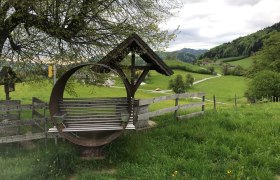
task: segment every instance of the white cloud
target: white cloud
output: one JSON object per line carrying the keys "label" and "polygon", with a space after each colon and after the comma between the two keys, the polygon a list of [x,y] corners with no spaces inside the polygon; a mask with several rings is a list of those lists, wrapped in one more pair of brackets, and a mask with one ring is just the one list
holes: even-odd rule
{"label": "white cloud", "polygon": [[177,50],[185,47],[190,48],[202,49],[203,48],[210,48],[215,46],[232,40],[238,37],[247,35],[268,26],[270,26],[280,21],[280,0],[201,0],[197,1],[191,0],[182,0],[185,4],[181,10],[177,17],[171,18],[166,24],[162,24],[160,28],[174,30],[180,25],[180,32],[174,42],[172,41],[168,50]]}

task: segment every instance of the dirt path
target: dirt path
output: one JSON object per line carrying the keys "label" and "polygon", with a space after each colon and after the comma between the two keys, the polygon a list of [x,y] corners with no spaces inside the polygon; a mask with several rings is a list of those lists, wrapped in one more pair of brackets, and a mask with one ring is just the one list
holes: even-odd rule
{"label": "dirt path", "polygon": [[215,76],[207,78],[202,79],[194,82],[193,85],[198,84],[205,81],[210,80],[208,79],[218,78],[222,76],[221,74],[217,74],[217,76]]}

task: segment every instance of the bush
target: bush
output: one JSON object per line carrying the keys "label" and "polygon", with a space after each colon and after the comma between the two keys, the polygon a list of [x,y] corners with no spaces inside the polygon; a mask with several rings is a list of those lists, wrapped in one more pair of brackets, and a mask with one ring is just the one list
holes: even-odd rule
{"label": "bush", "polygon": [[280,73],[275,72],[271,71],[262,71],[258,73],[257,74],[254,78],[253,78],[251,83],[250,83],[248,88],[246,92],[245,91],[245,96],[246,96],[249,102],[254,102],[256,98],[256,100],[260,100],[264,97],[268,97],[269,98],[273,96],[276,97],[280,97]]}
{"label": "bush", "polygon": [[175,92],[177,94],[186,92],[186,84],[184,83],[182,75],[177,75],[174,80],[170,80],[169,83],[169,88],[173,90],[173,92]]}
{"label": "bush", "polygon": [[187,88],[193,85],[194,79],[194,78],[191,74],[187,74],[186,77],[186,84]]}

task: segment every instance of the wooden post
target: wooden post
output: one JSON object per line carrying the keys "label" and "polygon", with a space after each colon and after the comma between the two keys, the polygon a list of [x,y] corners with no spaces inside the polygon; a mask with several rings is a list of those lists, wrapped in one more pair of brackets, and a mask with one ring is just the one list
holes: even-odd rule
{"label": "wooden post", "polygon": [[216,112],[216,98],[214,94],[213,99],[214,105],[214,109]]}
{"label": "wooden post", "polygon": [[[34,97],[32,97],[32,117],[31,117],[33,121],[35,117],[34,116],[34,112],[35,114],[34,110],[35,111],[34,105],[35,105],[34,101]],[[34,133],[34,128],[35,124],[32,124],[31,128],[31,132]]]}
{"label": "wooden post", "polygon": [[4,84],[4,89],[6,96],[6,100],[10,100],[9,91],[9,84],[7,83]]}
{"label": "wooden post", "polygon": [[272,95],[271,97],[271,102],[273,102],[273,98],[274,99]]}
{"label": "wooden post", "polygon": [[[179,98],[176,98],[175,101],[175,106],[178,106],[179,102]],[[177,119],[177,111],[179,110],[175,110],[174,113],[174,119]]]}
{"label": "wooden post", "polygon": [[202,103],[203,101],[202,109],[203,113],[205,110],[205,104],[204,106],[205,100],[205,96],[202,96]]}
{"label": "wooden post", "polygon": [[44,124],[45,138],[45,148],[47,145],[47,137],[48,139],[47,134],[47,124],[46,111],[46,103],[43,110],[44,120]]}

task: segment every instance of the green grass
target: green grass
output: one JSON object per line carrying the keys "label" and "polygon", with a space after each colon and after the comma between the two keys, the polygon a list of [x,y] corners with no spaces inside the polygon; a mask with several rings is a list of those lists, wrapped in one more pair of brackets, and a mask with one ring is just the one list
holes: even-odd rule
{"label": "green grass", "polygon": [[148,81],[148,83],[139,87],[141,89],[151,90],[155,90],[157,88],[164,89],[164,90],[168,89],[168,85],[170,80],[175,78],[179,74],[183,76],[184,80],[187,74],[189,74],[194,75],[192,76],[196,79],[194,80],[197,81],[208,77],[212,77],[212,75],[208,75],[195,73],[192,73],[179,70],[174,70],[174,74],[171,76],[163,76],[163,75],[153,71],[151,72],[151,76]]}
{"label": "green grass", "polygon": [[229,57],[225,58],[217,59],[217,62],[232,62],[244,59],[245,58],[247,57],[245,56],[240,56],[236,57]]}
{"label": "green grass", "polygon": [[[15,100],[21,100],[22,104],[31,104],[32,97],[36,97],[48,103],[52,89],[52,83],[51,83],[47,81],[43,81],[39,83],[17,83],[16,86],[16,91],[10,93],[10,97]],[[90,86],[84,85],[82,85],[78,83],[74,83],[73,86],[76,93],[77,97],[126,97],[126,92],[124,88],[115,88],[103,87],[88,85]],[[148,92],[139,90],[136,94],[136,98],[149,98],[163,95],[159,93]],[[76,96],[65,91],[65,97],[76,97]],[[2,93],[0,95],[0,99],[5,99],[5,95],[6,94]],[[166,88],[165,86],[162,87]]]}
{"label": "green grass", "polygon": [[204,82],[195,85],[189,90],[192,92],[205,92],[206,94],[206,98],[211,100],[213,99],[213,95],[215,95],[217,99],[218,100],[216,101],[233,103],[234,101],[235,94],[237,95],[238,101],[242,103],[246,102],[246,100],[244,97],[244,93],[247,87],[248,82],[249,80],[243,77],[237,76],[221,76],[221,77],[208,80]]}
{"label": "green grass", "polygon": [[77,158],[77,153],[74,146],[69,146],[61,141],[58,147],[51,147],[53,142],[50,142],[47,150],[38,145],[37,149],[29,151],[10,146],[1,146],[0,151],[0,179],[67,179],[71,177],[78,180],[85,179],[273,179],[280,174],[280,118],[279,103],[269,103],[246,106],[244,105],[236,110],[233,109],[221,110],[217,112],[207,111],[204,116],[194,118],[190,120],[176,121],[172,118],[172,115],[166,115],[152,119],[159,124],[156,128],[143,132],[134,132],[126,133],[121,137],[106,147],[107,157],[105,160],[99,160],[83,161]]}
{"label": "green grass", "polygon": [[243,59],[235,61],[229,62],[229,64],[237,66],[238,65],[239,65],[245,69],[247,69],[252,65],[253,61],[253,57],[252,56],[244,59]]}

